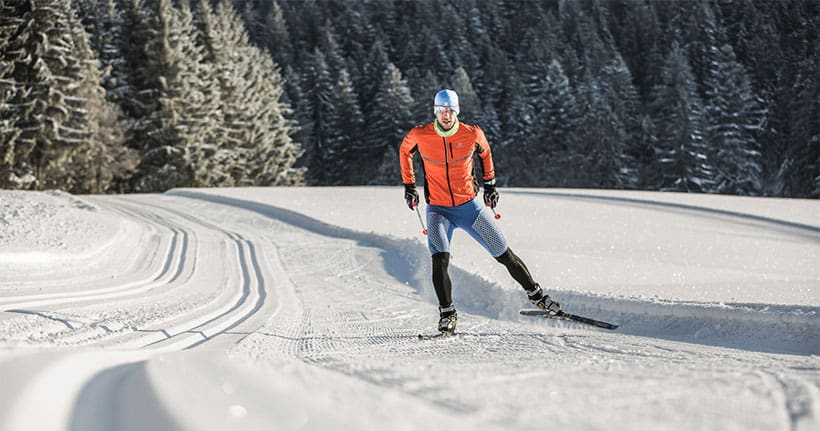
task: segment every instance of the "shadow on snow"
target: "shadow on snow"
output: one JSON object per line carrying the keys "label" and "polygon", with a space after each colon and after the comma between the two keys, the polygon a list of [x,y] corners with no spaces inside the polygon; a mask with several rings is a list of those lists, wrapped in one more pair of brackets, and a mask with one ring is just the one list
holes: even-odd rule
{"label": "shadow on snow", "polygon": [[[669,301],[652,301],[561,291],[553,295],[569,312],[621,324],[618,333],[754,351],[810,355],[820,354],[820,307],[755,304],[727,304]],[[436,305],[435,295],[429,281],[430,259],[426,245],[419,242],[349,229],[328,223],[294,211],[252,201],[185,190],[172,190],[167,195],[200,200],[244,209],[274,220],[329,237],[356,241],[359,245],[381,249],[386,271],[399,282],[409,285],[428,302]],[[535,322],[534,318],[520,317],[517,310],[528,306],[522,291],[506,289],[495,283],[451,265],[450,274],[454,285],[471,286],[470,294],[459,298],[459,310],[495,319]],[[766,223],[794,234],[798,232],[820,242],[820,228],[762,217],[712,209],[623,198],[549,193],[537,195],[574,199],[601,200],[618,204],[657,206],[663,208],[703,212],[716,215],[734,217],[753,222]],[[568,324],[544,319],[543,323],[559,327]]]}

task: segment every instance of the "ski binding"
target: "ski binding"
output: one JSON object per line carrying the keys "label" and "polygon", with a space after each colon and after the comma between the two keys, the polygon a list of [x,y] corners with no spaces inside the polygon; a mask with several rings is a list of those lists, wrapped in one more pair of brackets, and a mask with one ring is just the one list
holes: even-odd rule
{"label": "ski binding", "polygon": [[428,340],[446,338],[459,336],[459,333],[444,331],[433,334],[418,334],[418,340]]}

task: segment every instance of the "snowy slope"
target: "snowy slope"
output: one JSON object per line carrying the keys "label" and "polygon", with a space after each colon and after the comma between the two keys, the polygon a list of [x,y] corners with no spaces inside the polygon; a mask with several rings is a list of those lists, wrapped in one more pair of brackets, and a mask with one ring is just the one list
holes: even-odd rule
{"label": "snowy slope", "polygon": [[818,429],[820,416],[820,201],[627,192],[515,189],[502,190],[501,224],[512,246],[566,310],[620,323],[615,332],[517,315],[525,297],[503,268],[461,232],[456,233],[451,269],[462,337],[419,342],[415,334],[432,331],[438,316],[429,278],[429,257],[416,215],[405,208],[398,187],[175,190],[162,195],[96,196],[0,191],[0,418],[0,430],[222,429],[419,429],[433,424],[450,429],[542,429],[545,424],[573,429],[753,429]]}

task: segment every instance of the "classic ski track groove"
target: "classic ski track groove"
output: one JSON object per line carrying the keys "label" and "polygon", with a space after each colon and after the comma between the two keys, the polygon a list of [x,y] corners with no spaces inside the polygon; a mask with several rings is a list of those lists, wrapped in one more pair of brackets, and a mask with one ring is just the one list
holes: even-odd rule
{"label": "classic ski track groove", "polygon": [[[195,256],[197,245],[197,233],[162,219],[150,212],[128,203],[123,199],[105,206],[145,225],[149,226],[160,235],[161,240],[160,244],[166,244],[164,251],[158,249],[154,256],[165,256],[149,265],[154,268],[150,275],[125,283],[102,288],[86,289],[51,294],[25,295],[3,298],[1,308],[8,312],[38,316],[49,321],[60,322],[64,325],[58,328],[45,326],[40,331],[49,339],[60,344],[75,345],[103,343],[107,341],[132,334],[121,330],[123,322],[85,317],[83,313],[77,313],[70,311],[84,305],[106,301],[124,301],[147,294],[156,295],[185,283],[190,279],[195,269],[189,262],[195,262],[189,256]],[[66,285],[80,286],[90,282],[82,277],[75,277],[63,280]],[[127,273],[121,277],[129,277]],[[115,330],[110,328],[116,324]]]}
{"label": "classic ski track groove", "polygon": [[[244,322],[261,308],[266,295],[264,281],[259,268],[260,264],[255,244],[238,233],[226,231],[210,223],[169,208],[121,199],[110,205],[116,211],[166,232],[165,236],[169,237],[165,258],[151,276],[145,279],[111,287],[41,295],[27,295],[3,298],[1,303],[4,310],[39,316],[52,321],[65,322],[64,326],[51,333],[50,338],[67,345],[98,344],[112,345],[121,348],[148,348],[160,350],[177,350],[198,346]],[[225,237],[234,257],[229,265],[239,273],[239,281],[227,298],[219,294],[220,285],[206,287],[215,292],[217,304],[212,301],[198,305],[178,314],[140,323],[130,331],[113,331],[111,322],[98,322],[67,311],[66,307],[74,307],[86,303],[115,300],[127,300],[131,297],[168,289],[189,282],[196,269],[198,233],[196,229],[174,221],[172,217],[181,219],[219,233]],[[82,284],[82,278],[75,281],[66,280],[66,284]],[[173,216],[164,216],[163,212]]]}
{"label": "classic ski track groove", "polygon": [[141,329],[148,331],[146,335],[119,345],[117,347],[133,348],[138,347],[166,351],[181,350],[198,346],[234,328],[244,322],[261,309],[267,295],[256,248],[252,242],[238,233],[226,230],[211,223],[172,208],[172,204],[161,206],[144,202],[142,206],[151,207],[224,235],[231,245],[235,259],[231,263],[236,265],[240,278],[238,283],[232,283],[235,288],[229,297],[218,306],[207,311],[213,304],[206,304],[179,316],[174,316],[173,324],[148,325],[152,328]]}
{"label": "classic ski track groove", "polygon": [[[149,293],[153,295],[162,295],[171,289],[175,289],[190,283],[196,270],[197,260],[196,256],[199,248],[200,237],[194,229],[174,222],[158,213],[147,210],[144,205],[122,199],[118,203],[118,210],[134,218],[139,218],[152,225],[159,226],[175,233],[179,232],[185,238],[184,247],[171,259],[167,259],[164,265],[164,272],[174,268],[174,272],[169,275],[155,285],[118,294],[107,296],[104,300],[128,300],[135,295],[143,293]],[[90,325],[84,329],[93,329],[97,331],[89,335],[84,335],[82,330],[78,330],[66,337],[61,337],[61,342],[66,342],[80,344],[108,344],[117,343],[124,338],[144,337],[139,328],[150,326],[179,317],[174,315],[170,316],[163,316],[159,318],[135,323],[130,325],[131,331],[110,331],[99,325]],[[210,306],[207,302],[185,312],[195,311]],[[105,332],[100,332],[100,328]]]}
{"label": "classic ski track groove", "polygon": [[[179,278],[184,269],[184,256],[190,240],[190,232],[178,228],[163,222],[153,220],[136,208],[124,211],[121,206],[118,211],[131,218],[142,220],[152,226],[158,226],[170,232],[168,243],[165,252],[156,254],[167,256],[156,264],[160,267],[153,270],[149,276],[123,284],[102,288],[86,289],[48,294],[30,294],[14,296],[8,296],[0,298],[0,310],[8,311],[81,302],[87,302],[111,299],[143,292],[168,284]],[[80,279],[75,280],[68,279],[61,281],[66,284],[83,284],[89,281]]]}

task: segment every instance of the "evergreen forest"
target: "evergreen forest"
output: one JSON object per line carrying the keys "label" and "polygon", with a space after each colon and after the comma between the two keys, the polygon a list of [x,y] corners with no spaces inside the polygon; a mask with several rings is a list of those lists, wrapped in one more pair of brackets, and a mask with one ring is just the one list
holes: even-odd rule
{"label": "evergreen forest", "polygon": [[460,122],[481,125],[492,147],[499,184],[506,186],[601,188],[820,198],[819,0],[33,0],[0,0],[0,189],[60,189],[76,193],[162,192],[174,187],[388,185],[401,184],[397,148],[410,127],[433,120],[432,103],[436,90],[452,88],[461,96]]}

